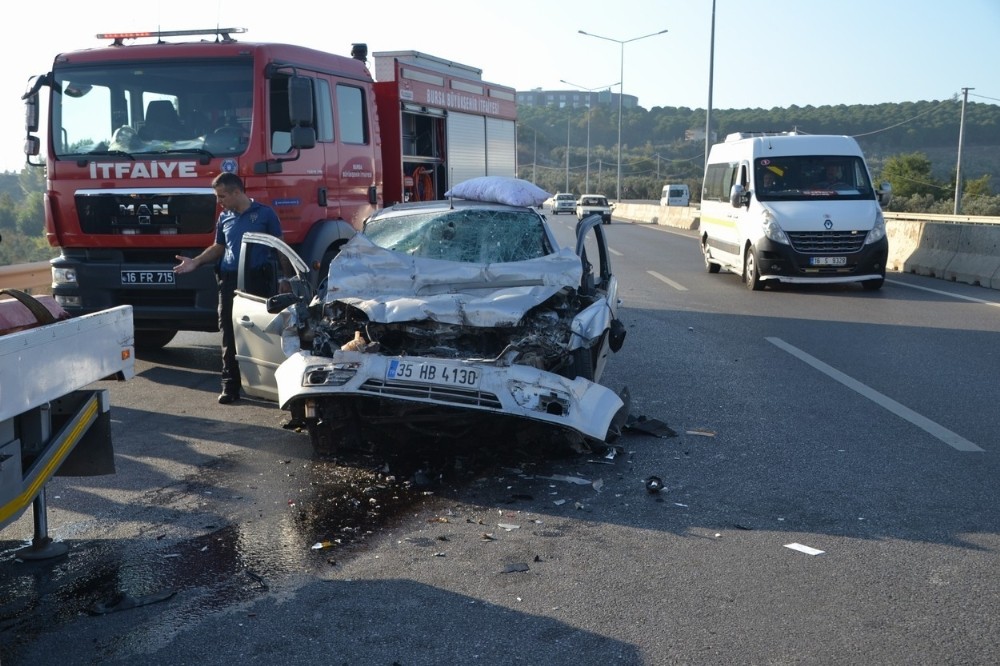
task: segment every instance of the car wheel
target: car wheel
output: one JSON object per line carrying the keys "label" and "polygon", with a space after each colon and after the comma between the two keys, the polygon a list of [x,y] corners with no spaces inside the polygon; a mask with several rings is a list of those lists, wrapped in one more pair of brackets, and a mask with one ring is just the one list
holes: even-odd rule
{"label": "car wheel", "polygon": [[140,329],[134,331],[134,345],[137,351],[148,351],[157,350],[163,347],[167,344],[174,338],[178,331],[174,329],[169,329],[165,330],[159,329]]}
{"label": "car wheel", "polygon": [[702,244],[702,248],[705,267],[708,272],[713,274],[720,273],[721,265],[712,261],[709,247],[706,239]]}
{"label": "car wheel", "polygon": [[752,246],[747,249],[745,257],[743,278],[747,289],[753,291],[761,291],[764,287],[764,282],[760,279],[758,263],[755,250]]}

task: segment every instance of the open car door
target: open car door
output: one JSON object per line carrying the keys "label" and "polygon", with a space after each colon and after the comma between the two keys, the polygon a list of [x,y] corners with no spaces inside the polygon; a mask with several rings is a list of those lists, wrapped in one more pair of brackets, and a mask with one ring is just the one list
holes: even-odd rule
{"label": "open car door", "polygon": [[[289,317],[287,312],[268,312],[268,302],[288,291],[293,292],[298,298],[288,297],[287,302],[309,302],[311,295],[308,266],[292,249],[279,238],[265,234],[249,232],[244,235],[236,290],[233,305],[233,318],[236,353],[242,378],[242,389],[248,395],[277,401],[277,390],[274,372],[286,358],[282,335]],[[262,253],[269,255],[265,270],[252,270],[249,266],[250,257],[259,258]],[[295,276],[284,282],[279,278],[283,275],[279,253],[295,271]]]}
{"label": "open car door", "polygon": [[610,264],[610,256],[600,214],[592,214],[579,221],[576,230],[576,253],[583,263],[583,273],[581,292],[596,299],[595,303],[580,316],[583,317],[589,313],[593,315],[593,323],[589,328],[594,331],[604,331],[602,340],[593,348],[590,363],[593,370],[593,379],[599,382],[610,351],[618,351],[624,337],[624,329],[617,317],[618,305],[618,285]]}

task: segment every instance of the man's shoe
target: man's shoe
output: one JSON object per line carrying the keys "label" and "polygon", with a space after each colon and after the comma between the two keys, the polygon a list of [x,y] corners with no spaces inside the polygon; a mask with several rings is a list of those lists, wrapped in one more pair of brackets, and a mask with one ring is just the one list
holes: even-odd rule
{"label": "man's shoe", "polygon": [[223,405],[230,404],[239,400],[240,398],[239,394],[235,394],[223,392],[219,395],[218,399],[218,403]]}

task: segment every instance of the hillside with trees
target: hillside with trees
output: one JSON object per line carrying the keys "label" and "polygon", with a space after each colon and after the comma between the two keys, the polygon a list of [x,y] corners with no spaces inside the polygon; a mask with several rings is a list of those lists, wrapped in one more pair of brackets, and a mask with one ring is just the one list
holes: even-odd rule
{"label": "hillside with trees", "polygon": [[[796,131],[809,134],[844,134],[856,137],[864,151],[876,181],[889,180],[894,193],[890,211],[949,213],[953,212],[961,105],[960,99],[896,104],[713,110],[712,125],[718,141],[736,131]],[[583,192],[589,180],[589,191],[616,196],[618,120],[617,107],[594,106],[588,118],[587,109],[520,106],[517,133],[518,176],[532,180],[548,191]],[[705,110],[682,107],[635,108],[624,111],[622,126],[622,199],[655,200],[666,181],[688,183],[694,201],[699,200],[705,153]],[[40,168],[26,167],[19,172],[0,173],[0,265],[45,260],[59,253],[45,241],[43,211],[44,171]],[[1000,216],[1000,105],[970,102],[965,106],[962,213],[972,215]]]}
{"label": "hillside with trees", "polygon": [[[889,180],[895,193],[890,210],[951,213],[953,209],[962,101],[951,99],[899,104],[712,110],[712,127],[718,141],[737,131],[796,131],[806,134],[846,134],[856,138],[864,151],[876,180]],[[641,108],[625,109],[622,124],[622,199],[656,199],[665,181],[688,183],[694,201],[699,198],[705,154],[705,109],[658,107],[648,110]],[[519,176],[532,179],[550,192],[569,190],[579,194],[586,188],[588,119],[586,108],[522,107],[518,109],[518,152]],[[1000,215],[1000,105],[969,102],[965,110],[962,213],[977,215]],[[589,118],[590,156],[590,189],[613,197],[616,193],[618,120],[616,108],[594,107]]]}

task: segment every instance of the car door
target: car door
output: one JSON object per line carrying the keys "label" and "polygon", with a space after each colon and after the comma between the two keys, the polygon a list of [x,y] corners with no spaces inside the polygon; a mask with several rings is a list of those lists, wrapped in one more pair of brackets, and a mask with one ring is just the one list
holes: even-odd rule
{"label": "car door", "polygon": [[591,294],[595,301],[581,313],[580,318],[585,330],[584,335],[587,339],[602,337],[593,354],[594,380],[598,381],[603,371],[610,351],[617,351],[617,346],[612,350],[612,329],[620,328],[620,323],[616,324],[618,307],[618,288],[617,279],[612,271],[605,233],[599,215],[584,218],[577,226],[576,235],[576,253],[582,259],[584,270],[582,290]]}
{"label": "car door", "polygon": [[279,261],[275,253],[282,254],[295,272],[297,285],[308,285],[308,266],[286,243],[276,237],[265,234],[249,232],[244,235],[237,285],[233,305],[233,319],[236,354],[241,374],[243,391],[248,395],[277,401],[277,390],[274,373],[277,368],[286,358],[282,343],[282,333],[285,327],[286,316],[283,312],[269,313],[267,307],[268,298],[279,293],[279,282],[276,278],[268,286],[265,293],[260,293],[262,289],[256,286],[251,289],[252,281],[248,265],[252,246],[264,246],[273,256],[273,275],[280,275]]}

